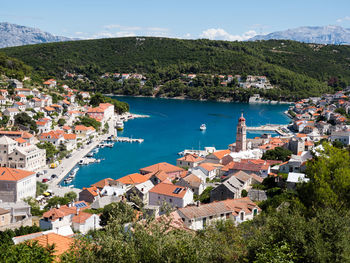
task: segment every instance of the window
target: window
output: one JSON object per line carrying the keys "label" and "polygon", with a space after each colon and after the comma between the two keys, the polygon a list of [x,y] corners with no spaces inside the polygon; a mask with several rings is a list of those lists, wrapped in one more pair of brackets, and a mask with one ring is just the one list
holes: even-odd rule
{"label": "window", "polygon": [[244,219],[244,212],[241,212],[240,215],[240,220],[243,221]]}
{"label": "window", "polygon": [[202,222],[203,220],[203,227],[207,226],[206,225],[206,218],[203,218]]}
{"label": "window", "polygon": [[6,217],[2,216],[2,220],[1,221],[3,222],[5,218]]}
{"label": "window", "polygon": [[224,214],[219,215],[222,217],[224,217]]}
{"label": "window", "polygon": [[170,197],[169,202],[172,203],[172,199]]}
{"label": "window", "polygon": [[230,213],[226,213],[226,219],[229,219],[230,217]]}
{"label": "window", "polygon": [[258,212],[257,208],[256,210],[255,208],[253,211],[253,216],[256,216]]}
{"label": "window", "polygon": [[209,219],[212,219],[213,217],[214,216],[209,216]]}

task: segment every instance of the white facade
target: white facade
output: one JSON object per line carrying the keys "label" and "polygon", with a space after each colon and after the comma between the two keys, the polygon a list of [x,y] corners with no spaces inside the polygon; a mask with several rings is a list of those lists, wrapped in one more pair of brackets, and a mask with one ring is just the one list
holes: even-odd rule
{"label": "white facade", "polygon": [[85,220],[85,222],[80,223],[72,221],[72,229],[73,227],[74,231],[78,231],[83,234],[85,234],[90,230],[94,230],[99,229],[101,228],[100,223],[100,219],[98,215],[94,214],[93,213],[90,217]]}
{"label": "white facade", "polygon": [[1,180],[1,176],[0,179],[0,200],[4,202],[17,202],[23,200],[24,198],[31,197],[35,197],[36,193],[36,177],[34,172],[33,174],[26,176],[26,177],[19,180]]}
{"label": "white facade", "polygon": [[18,201],[28,197],[35,197],[36,195],[36,176],[34,172],[33,174],[21,180],[17,181],[17,195],[16,200]]}
{"label": "white facade", "polygon": [[[249,198],[243,198],[239,199],[234,199],[201,205],[202,206],[191,206],[183,208],[178,209],[177,212],[180,217],[187,227],[193,230],[202,230],[207,226],[213,224],[219,220],[232,220],[236,225],[248,220],[250,220],[259,213],[259,209],[257,205],[251,202]],[[233,204],[227,204],[228,202]]]}
{"label": "white facade", "polygon": [[149,200],[148,204],[152,206],[160,206],[164,203],[166,203],[171,206],[174,207],[180,207],[178,208],[184,207],[193,202],[193,194],[192,190],[188,189],[187,189],[185,194],[183,198],[170,195],[167,195],[155,193],[150,191],[148,194],[149,194]]}
{"label": "white facade", "polygon": [[346,130],[348,131],[337,131],[332,133],[330,138],[332,142],[337,141],[339,141],[345,145],[350,145],[350,130]]}
{"label": "white facade", "polygon": [[31,171],[35,171],[42,168],[46,166],[46,153],[44,149],[39,149],[36,145],[31,145],[22,147],[18,146],[18,143],[7,136],[0,137],[0,165],[3,167],[18,168]]}

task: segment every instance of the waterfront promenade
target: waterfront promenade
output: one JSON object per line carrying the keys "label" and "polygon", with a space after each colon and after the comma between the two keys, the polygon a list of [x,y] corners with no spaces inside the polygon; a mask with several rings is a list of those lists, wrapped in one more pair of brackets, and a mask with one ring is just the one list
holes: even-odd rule
{"label": "waterfront promenade", "polygon": [[277,133],[283,136],[290,136],[291,134],[291,133],[286,131],[288,131],[288,125],[269,124],[268,124],[264,125],[254,127],[252,126],[247,126],[247,131],[272,131]]}
{"label": "waterfront promenade", "polygon": [[[48,172],[46,174],[42,175],[38,178],[40,181],[44,178],[48,178],[50,179],[53,174],[57,175],[57,178],[52,179],[47,183],[50,189],[56,188],[64,178],[84,156],[92,150],[97,147],[99,143],[105,140],[112,135],[116,135],[116,131],[114,125],[115,120],[113,119],[108,122],[109,126],[109,131],[107,134],[101,135],[94,139],[90,145],[83,145],[83,147],[73,153],[71,157],[67,159],[63,159],[57,167],[53,169],[48,169]],[[68,189],[72,189],[67,187],[66,187]]]}

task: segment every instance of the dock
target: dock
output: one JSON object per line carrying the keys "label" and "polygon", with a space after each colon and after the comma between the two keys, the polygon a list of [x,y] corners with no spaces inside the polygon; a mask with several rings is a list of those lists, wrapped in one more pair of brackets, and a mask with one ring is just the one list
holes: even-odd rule
{"label": "dock", "polygon": [[140,139],[135,138],[125,137],[116,137],[115,141],[118,142],[127,142],[131,143],[136,142],[140,143],[144,142],[144,139],[138,138]]}
{"label": "dock", "polygon": [[283,136],[288,136],[289,134],[288,129],[288,125],[270,124],[265,124],[267,125],[255,126],[248,126],[246,127],[247,131],[270,131],[275,132]]}

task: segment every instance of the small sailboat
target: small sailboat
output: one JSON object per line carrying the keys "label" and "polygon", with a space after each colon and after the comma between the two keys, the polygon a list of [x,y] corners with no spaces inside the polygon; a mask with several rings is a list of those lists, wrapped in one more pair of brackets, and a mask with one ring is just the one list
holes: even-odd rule
{"label": "small sailboat", "polygon": [[202,131],[206,130],[206,124],[202,124],[200,127],[201,132]]}

